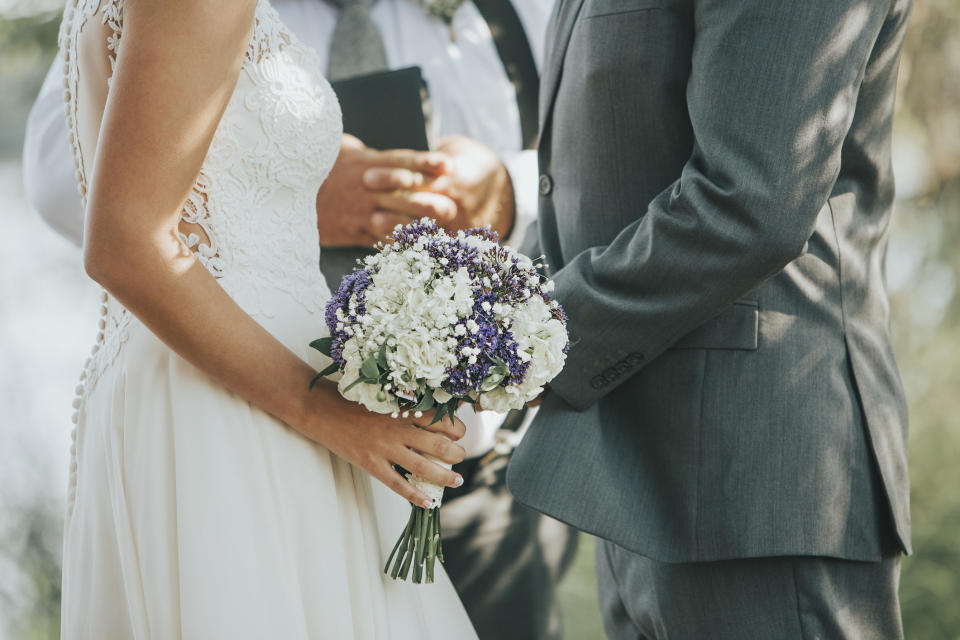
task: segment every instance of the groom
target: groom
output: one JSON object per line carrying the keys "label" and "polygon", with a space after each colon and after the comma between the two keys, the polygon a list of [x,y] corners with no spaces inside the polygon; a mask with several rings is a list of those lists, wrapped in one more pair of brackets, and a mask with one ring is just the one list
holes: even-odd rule
{"label": "groom", "polygon": [[905,401],[891,346],[883,264],[894,189],[889,145],[898,62],[911,0],[722,0],[561,0],[553,18],[541,95],[539,228],[527,254],[545,256],[574,339],[564,372],[552,382],[533,426],[512,459],[507,482],[520,501],[599,536],[597,569],[604,624],[610,638],[902,638],[897,591],[900,553],[910,551]]}

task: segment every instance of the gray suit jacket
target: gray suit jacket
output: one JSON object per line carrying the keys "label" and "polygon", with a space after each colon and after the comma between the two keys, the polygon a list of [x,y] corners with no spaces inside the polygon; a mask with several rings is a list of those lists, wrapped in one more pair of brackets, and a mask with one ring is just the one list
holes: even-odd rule
{"label": "gray suit jacket", "polygon": [[551,27],[541,100],[541,211],[530,254],[544,254],[576,343],[511,464],[508,481],[518,500],[633,551],[664,562],[798,554],[874,560],[895,546],[909,551],[909,499],[906,450],[907,420],[903,391],[891,347],[883,262],[894,189],[890,152],[895,80],[911,0],[560,0]]}

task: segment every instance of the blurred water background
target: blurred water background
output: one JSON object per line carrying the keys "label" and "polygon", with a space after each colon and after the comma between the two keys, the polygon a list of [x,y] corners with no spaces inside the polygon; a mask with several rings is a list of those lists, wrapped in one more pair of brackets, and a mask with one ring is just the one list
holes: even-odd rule
{"label": "blurred water background", "polygon": [[[30,106],[55,50],[59,0],[0,0],[0,467],[0,639],[46,639],[59,637],[59,571],[62,511],[65,501],[72,397],[77,376],[96,332],[97,292],[83,274],[79,251],[46,227],[24,199],[20,161],[24,124]],[[917,0],[902,66],[895,152],[899,194],[887,268],[894,312],[893,332],[911,407],[911,456],[915,555],[904,560],[901,593],[907,639],[960,640],[960,363],[960,297],[956,292],[960,249],[960,0]],[[602,638],[596,604],[591,541],[584,537],[576,564],[561,586],[566,637],[575,640]]]}

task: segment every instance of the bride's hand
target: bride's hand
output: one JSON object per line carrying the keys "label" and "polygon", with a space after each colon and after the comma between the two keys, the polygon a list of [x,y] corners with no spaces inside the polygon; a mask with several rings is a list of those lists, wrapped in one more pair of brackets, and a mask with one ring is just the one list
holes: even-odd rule
{"label": "bride's hand", "polygon": [[343,399],[332,384],[320,383],[313,391],[318,401],[317,410],[307,417],[307,426],[300,432],[323,445],[340,457],[365,470],[401,496],[416,505],[430,507],[434,501],[417,489],[394,469],[395,464],[437,485],[459,487],[463,481],[460,475],[428,459],[427,454],[449,464],[456,464],[465,458],[465,449],[453,441],[463,438],[466,426],[458,419],[452,421],[448,418],[430,426],[431,415],[426,413],[421,419],[401,419],[371,412],[354,402]]}

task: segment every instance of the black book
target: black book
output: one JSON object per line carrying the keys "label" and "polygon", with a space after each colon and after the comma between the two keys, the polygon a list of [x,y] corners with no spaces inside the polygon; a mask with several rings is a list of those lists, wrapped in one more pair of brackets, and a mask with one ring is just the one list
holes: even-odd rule
{"label": "black book", "polygon": [[338,97],[342,111],[344,132],[354,135],[369,147],[380,149],[409,149],[425,151],[429,149],[425,117],[426,85],[422,78],[420,67],[415,66],[397,70],[377,72],[336,81],[331,84]]}

